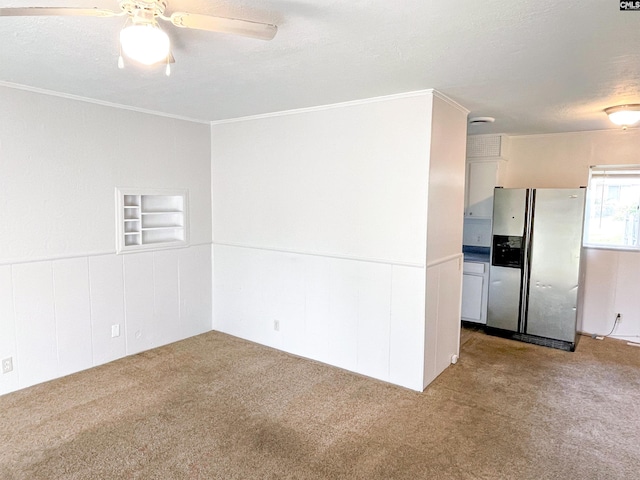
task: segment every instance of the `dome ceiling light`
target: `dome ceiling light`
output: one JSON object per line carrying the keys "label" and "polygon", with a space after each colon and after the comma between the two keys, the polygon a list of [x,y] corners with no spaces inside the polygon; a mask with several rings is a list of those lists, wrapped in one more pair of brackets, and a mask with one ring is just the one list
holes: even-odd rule
{"label": "dome ceiling light", "polygon": [[640,121],[640,104],[626,104],[628,105],[623,105],[608,107],[604,111],[609,117],[610,120],[615,124],[621,126],[625,129],[630,126],[634,125]]}

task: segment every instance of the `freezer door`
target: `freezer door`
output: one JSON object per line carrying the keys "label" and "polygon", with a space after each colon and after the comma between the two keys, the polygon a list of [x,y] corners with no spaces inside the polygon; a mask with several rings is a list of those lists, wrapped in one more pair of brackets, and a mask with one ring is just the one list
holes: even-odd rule
{"label": "freezer door", "polygon": [[530,258],[530,272],[528,313],[525,333],[574,343],[576,332],[577,305],[585,194],[585,189],[537,189],[535,193],[535,206],[533,218],[532,238]]}
{"label": "freezer door", "polygon": [[517,332],[519,326],[521,289],[523,242],[524,238],[526,217],[527,189],[508,189],[496,188],[494,192],[494,206],[493,213],[491,258],[487,315],[487,326]]}
{"label": "freezer door", "polygon": [[490,273],[487,316],[487,326],[510,331],[517,332],[519,323],[520,309],[521,275],[521,270],[516,268],[492,266],[490,268]]}
{"label": "freezer door", "polygon": [[527,189],[510,189],[496,188],[494,192],[494,203],[492,229],[492,235],[511,236],[518,236],[522,237],[524,234],[526,213],[527,193]]}

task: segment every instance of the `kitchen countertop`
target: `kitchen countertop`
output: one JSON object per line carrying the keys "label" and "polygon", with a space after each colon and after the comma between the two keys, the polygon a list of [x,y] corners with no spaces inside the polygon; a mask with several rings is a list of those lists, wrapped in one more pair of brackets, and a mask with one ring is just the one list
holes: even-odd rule
{"label": "kitchen countertop", "polygon": [[463,247],[464,262],[469,262],[490,263],[490,247],[464,246]]}

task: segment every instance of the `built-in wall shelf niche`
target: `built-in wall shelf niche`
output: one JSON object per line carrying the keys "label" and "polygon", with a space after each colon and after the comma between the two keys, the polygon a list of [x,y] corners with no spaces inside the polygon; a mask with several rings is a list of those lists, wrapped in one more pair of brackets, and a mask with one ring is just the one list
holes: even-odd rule
{"label": "built-in wall shelf niche", "polygon": [[188,190],[116,188],[116,216],[117,220],[116,237],[116,245],[117,253],[125,253],[137,251],[181,247],[188,245]]}

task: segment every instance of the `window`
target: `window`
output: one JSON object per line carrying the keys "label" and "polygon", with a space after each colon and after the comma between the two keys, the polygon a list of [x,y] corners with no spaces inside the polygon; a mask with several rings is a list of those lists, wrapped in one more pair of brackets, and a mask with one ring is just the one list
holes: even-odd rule
{"label": "window", "polygon": [[640,249],[640,165],[628,166],[595,166],[591,167],[587,200],[584,236],[584,245],[589,246],[630,249]]}

